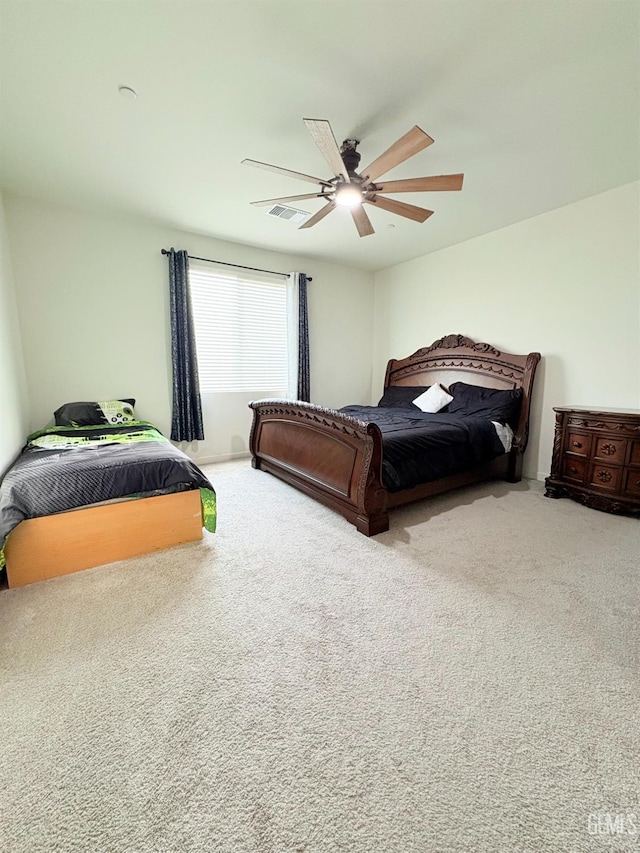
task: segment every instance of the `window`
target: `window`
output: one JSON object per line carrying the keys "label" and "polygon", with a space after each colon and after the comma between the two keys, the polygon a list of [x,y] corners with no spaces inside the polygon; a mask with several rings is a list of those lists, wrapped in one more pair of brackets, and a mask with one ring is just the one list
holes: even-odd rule
{"label": "window", "polygon": [[242,392],[280,397],[289,397],[290,379],[290,350],[288,322],[290,295],[289,280],[249,272],[237,274],[210,268],[191,266],[189,274],[198,361],[200,389],[201,393]]}

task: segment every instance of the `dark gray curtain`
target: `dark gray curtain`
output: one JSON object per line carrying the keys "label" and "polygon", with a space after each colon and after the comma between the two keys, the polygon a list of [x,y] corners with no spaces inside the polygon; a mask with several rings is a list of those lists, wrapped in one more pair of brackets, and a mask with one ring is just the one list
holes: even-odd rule
{"label": "dark gray curtain", "polygon": [[169,266],[172,362],[173,368],[173,402],[171,439],[175,441],[191,441],[204,439],[201,403],[199,389],[197,358],[188,277],[188,256],[186,251],[176,251],[172,248],[167,254]]}
{"label": "dark gray curtain", "polygon": [[308,310],[307,295],[307,276],[303,273],[298,273],[298,302],[299,308],[298,327],[298,389],[297,398],[302,401],[310,402],[310,377],[309,354]]}

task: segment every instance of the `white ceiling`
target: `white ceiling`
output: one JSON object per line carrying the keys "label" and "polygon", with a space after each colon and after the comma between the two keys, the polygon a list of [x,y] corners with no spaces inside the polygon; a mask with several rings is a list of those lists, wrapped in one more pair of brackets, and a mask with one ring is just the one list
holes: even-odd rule
{"label": "white ceiling", "polygon": [[[93,209],[146,215],[183,229],[270,249],[338,261],[373,271],[494,230],[639,178],[640,4],[634,0],[205,0],[45,0],[1,0],[1,183],[10,191]],[[358,137],[364,166],[416,123],[433,137],[436,143],[384,176],[390,179],[464,171],[463,192],[401,195],[399,199],[437,211],[423,225],[368,207],[377,234],[360,239],[347,210],[337,210],[309,231],[270,217],[250,201],[311,191],[312,185],[239,164],[246,157],[325,177],[329,171],[301,119],[328,118],[338,139]],[[139,98],[129,102],[117,94],[120,84],[135,87]],[[314,212],[320,201],[296,205]]]}

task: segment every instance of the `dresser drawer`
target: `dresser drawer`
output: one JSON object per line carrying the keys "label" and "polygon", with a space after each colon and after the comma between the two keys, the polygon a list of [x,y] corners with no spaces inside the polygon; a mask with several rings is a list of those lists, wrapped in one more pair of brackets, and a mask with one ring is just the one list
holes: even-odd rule
{"label": "dresser drawer", "polygon": [[640,496],[640,468],[636,469],[625,469],[623,476],[623,489],[625,492],[635,496]]}
{"label": "dresser drawer", "polygon": [[551,472],[546,479],[545,497],[554,498],[569,497],[591,508],[640,518],[640,410],[622,409],[605,410],[586,408],[557,407]]}
{"label": "dresser drawer", "polygon": [[562,473],[562,477],[567,480],[578,483],[584,483],[587,471],[587,463],[585,459],[574,457],[566,453],[563,459]]}
{"label": "dresser drawer", "polygon": [[588,483],[589,486],[615,492],[619,491],[622,471],[622,469],[616,467],[604,465],[596,463],[591,466],[590,475]]}
{"label": "dresser drawer", "polygon": [[592,457],[594,461],[601,461],[608,464],[624,464],[626,453],[627,443],[626,439],[608,438],[594,436],[594,448]]}
{"label": "dresser drawer", "polygon": [[566,436],[565,443],[565,451],[577,455],[588,457],[590,450],[592,437],[591,435],[573,432],[569,432]]}

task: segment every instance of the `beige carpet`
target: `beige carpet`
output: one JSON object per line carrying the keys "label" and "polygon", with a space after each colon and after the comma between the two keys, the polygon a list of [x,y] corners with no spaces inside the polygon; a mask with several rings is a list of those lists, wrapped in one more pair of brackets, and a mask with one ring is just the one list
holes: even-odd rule
{"label": "beige carpet", "polygon": [[477,486],[393,513],[391,531],[368,541],[343,519],[268,475],[237,462],[206,468],[219,493],[219,532],[197,544],[0,594],[1,669],[0,849],[9,853],[176,853],[190,851],[233,853],[535,853],[640,850],[639,780],[640,774],[639,654],[640,522],[611,516],[564,501],[544,499],[540,483]]}

